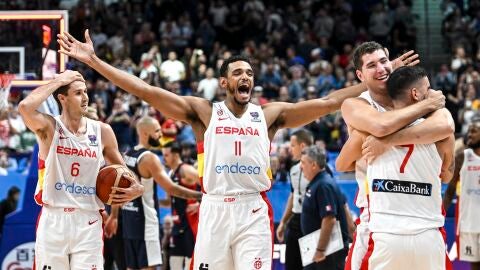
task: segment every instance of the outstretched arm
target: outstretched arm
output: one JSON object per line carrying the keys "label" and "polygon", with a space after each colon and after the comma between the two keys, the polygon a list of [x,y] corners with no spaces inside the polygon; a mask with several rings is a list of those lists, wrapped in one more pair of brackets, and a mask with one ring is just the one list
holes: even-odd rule
{"label": "outstretched arm", "polygon": [[[117,86],[147,102],[168,117],[178,120],[184,121],[190,124],[196,120],[197,114],[201,114],[205,110],[205,106],[209,105],[208,101],[194,97],[184,97],[180,96],[161,88],[151,86],[139,78],[112,66],[99,59],[95,54],[89,34],[87,29],[85,35],[86,42],[82,43],[77,40],[67,32],[58,35],[58,41],[62,48],[59,52],[65,54],[85,63],[97,71]],[[207,112],[206,117],[211,115]]]}

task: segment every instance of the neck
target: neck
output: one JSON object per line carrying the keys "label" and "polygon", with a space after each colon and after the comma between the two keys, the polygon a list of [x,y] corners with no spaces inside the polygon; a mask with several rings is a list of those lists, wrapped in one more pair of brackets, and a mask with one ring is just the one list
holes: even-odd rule
{"label": "neck", "polygon": [[373,90],[370,89],[368,90],[373,100],[379,104],[384,108],[389,110],[393,109],[393,105],[392,101],[389,96],[385,93],[379,93]]}
{"label": "neck", "polygon": [[181,159],[179,157],[175,159],[173,163],[171,168],[172,170],[176,170],[179,166],[179,165],[183,163]]}
{"label": "neck", "polygon": [[400,109],[408,106],[412,104],[407,102],[406,102],[402,100],[397,100],[393,101],[394,110],[395,109]]}
{"label": "neck", "polygon": [[231,96],[225,100],[225,104],[230,111],[237,117],[241,117],[246,111],[248,107],[248,103],[246,104],[238,104],[233,96]]}
{"label": "neck", "polygon": [[84,131],[82,130],[84,121],[83,120],[83,116],[77,117],[70,117],[66,114],[61,114],[60,118],[68,130],[72,133],[76,135],[78,135],[78,133],[83,133]]}
{"label": "neck", "polygon": [[147,144],[140,142],[134,147],[136,150],[146,148],[144,149],[148,149],[151,147],[147,145],[149,144]]}

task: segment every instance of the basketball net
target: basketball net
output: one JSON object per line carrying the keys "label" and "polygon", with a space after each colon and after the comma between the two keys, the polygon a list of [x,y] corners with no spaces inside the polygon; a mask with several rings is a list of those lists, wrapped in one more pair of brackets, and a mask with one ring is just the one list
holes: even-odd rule
{"label": "basketball net", "polygon": [[2,74],[0,74],[0,111],[4,111],[8,106],[8,98],[12,82],[15,76],[14,74],[6,73]]}

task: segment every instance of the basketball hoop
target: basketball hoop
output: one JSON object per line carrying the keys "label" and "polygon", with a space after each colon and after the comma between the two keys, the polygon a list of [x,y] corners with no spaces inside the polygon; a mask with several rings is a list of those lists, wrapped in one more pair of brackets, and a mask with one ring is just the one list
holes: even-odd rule
{"label": "basketball hoop", "polygon": [[0,74],[0,112],[4,112],[8,107],[8,100],[11,84],[15,76],[14,74],[6,73],[2,73],[4,74]]}
{"label": "basketball hoop", "polygon": [[5,73],[4,74],[0,74],[0,91],[6,91],[10,90],[11,85],[13,78],[14,80],[15,74]]}

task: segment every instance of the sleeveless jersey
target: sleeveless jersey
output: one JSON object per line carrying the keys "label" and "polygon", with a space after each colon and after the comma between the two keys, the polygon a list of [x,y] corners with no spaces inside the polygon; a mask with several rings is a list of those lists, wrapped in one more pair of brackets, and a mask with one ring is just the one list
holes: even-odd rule
{"label": "sleeveless jersey", "polygon": [[[368,166],[367,173],[369,189],[369,206],[370,216],[369,227],[372,232],[382,232],[398,234],[417,234],[428,229],[439,228],[444,225],[444,217],[442,213],[441,182],[439,177],[442,161],[434,144],[411,144],[391,148],[377,158],[373,163]],[[419,119],[413,124],[420,123],[423,119]]]}
{"label": "sleeveless jersey", "polygon": [[76,136],[70,132],[60,120],[60,116],[55,116],[55,129],[49,151],[46,160],[39,159],[38,171],[38,180],[34,197],[37,204],[42,205],[44,204],[52,207],[73,208],[77,208],[87,210],[96,210],[103,209],[104,205],[96,194],[96,180],[99,170],[104,164],[103,151],[100,122],[86,118],[86,133],[80,136]]}
{"label": "sleeveless jersey", "polygon": [[480,157],[471,149],[464,149],[464,160],[460,172],[460,181],[459,207],[458,211],[459,215],[458,219],[460,232],[476,233],[480,233],[480,223],[477,215],[480,204]]}
{"label": "sleeveless jersey", "polygon": [[270,157],[269,159],[270,144],[266,122],[261,106],[249,103],[246,111],[240,118],[236,118],[229,110],[224,102],[213,103],[210,123],[204,135],[204,142],[200,142],[198,146],[199,160],[199,174],[203,192],[214,195],[236,195],[262,192],[270,189],[271,184]]}
{"label": "sleeveless jersey", "polygon": [[[172,216],[174,224],[173,229],[173,234],[177,234],[182,233],[186,230],[191,230],[192,226],[195,226],[194,222],[196,222],[192,220],[191,214],[190,216],[186,213],[186,209],[189,204],[197,202],[194,200],[188,200],[181,198],[171,196],[171,208]],[[197,190],[197,184],[192,185],[188,185],[184,183],[181,179],[180,170],[183,164],[185,163],[181,163],[174,172],[172,169],[169,174],[172,181],[176,184],[192,190]]]}
{"label": "sleeveless jersey", "polygon": [[144,192],[141,197],[139,197],[129,202],[122,207],[123,231],[123,235],[125,239],[148,240],[158,240],[160,236],[159,233],[158,204],[157,199],[155,182],[153,178],[154,177],[146,178],[141,177],[138,169],[138,165],[142,157],[149,152],[146,148],[129,150],[124,156],[127,167],[136,174],[144,187]]}
{"label": "sleeveless jersey", "polygon": [[[356,196],[355,202],[356,206],[360,208],[364,208],[368,207],[368,201],[367,197],[368,191],[368,185],[366,176],[367,166],[367,160],[363,157],[356,161],[355,168],[355,176],[358,186],[358,192]],[[375,109],[380,112],[386,112],[386,109],[384,108],[375,101],[372,98],[368,90],[361,93],[359,97],[365,100]]]}

